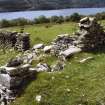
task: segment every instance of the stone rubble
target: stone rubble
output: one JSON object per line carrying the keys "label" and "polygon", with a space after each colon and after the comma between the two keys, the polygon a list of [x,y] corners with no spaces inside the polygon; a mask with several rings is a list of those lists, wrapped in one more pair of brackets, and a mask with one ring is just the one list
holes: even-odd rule
{"label": "stone rubble", "polygon": [[51,70],[50,66],[48,64],[44,63],[40,63],[36,65],[38,66],[34,67],[36,68],[34,69],[38,72],[47,71],[45,72],[50,72]]}
{"label": "stone rubble", "polygon": [[57,56],[61,55],[65,55],[63,56],[67,57],[73,54],[83,51],[87,51],[91,50],[100,49],[104,47],[105,45],[105,33],[103,27],[98,23],[96,19],[92,17],[93,18],[89,17],[84,17],[86,18],[81,19],[79,25],[79,29],[74,35],[76,36],[71,37],[67,34],[62,35],[58,35],[54,41],[52,42],[51,46],[54,46],[50,49],[51,51],[51,53]]}
{"label": "stone rubble", "polygon": [[[18,87],[20,87],[23,82],[26,81],[27,78],[31,78],[32,76],[36,74],[36,73],[35,69],[33,72],[30,68],[31,66],[28,64],[23,64],[25,65],[20,65],[13,67],[13,64],[12,67],[7,67],[6,65],[1,67],[0,68],[0,83],[1,87],[0,86],[0,91],[1,101],[0,99],[1,103],[4,103],[4,105],[8,105],[9,103],[15,99],[16,95],[14,92],[14,88],[17,92]],[[5,91],[2,95],[2,92],[3,90],[1,88],[5,87],[6,90]],[[12,94],[8,94],[8,91],[12,92],[14,95],[13,97]],[[5,102],[4,100],[5,98]]]}
{"label": "stone rubble", "polygon": [[83,50],[87,51],[89,50],[98,49],[104,47],[105,43],[105,33],[103,27],[99,24],[95,18],[88,17],[84,17],[86,18],[81,19],[79,25],[80,30],[78,31],[80,32],[76,33],[77,38],[74,43],[75,45]]}
{"label": "stone rubble", "polygon": [[66,50],[69,46],[73,45],[73,40],[74,42],[75,38],[71,37],[67,34],[63,34],[65,35],[58,35],[54,41],[52,42],[53,48],[51,49],[51,53],[57,56],[58,56],[60,52]]}
{"label": "stone rubble", "polygon": [[61,61],[57,61],[57,63],[51,66],[51,72],[54,72],[63,70],[65,66],[65,62]]}
{"label": "stone rubble", "polygon": [[67,58],[74,54],[78,53],[82,51],[80,48],[74,46],[70,46],[67,50],[63,51],[60,52],[60,55],[65,57],[66,58]]}
{"label": "stone rubble", "polygon": [[16,67],[22,64],[23,63],[22,59],[21,59],[18,57],[17,57],[13,59],[9,59],[11,60],[7,63],[7,67]]}
{"label": "stone rubble", "polygon": [[21,84],[23,80],[29,76],[30,76],[29,71],[30,65],[28,64],[24,64],[26,65],[22,65],[15,67],[10,67],[4,66],[0,67],[0,84],[8,88],[9,89],[16,87],[17,87]]}
{"label": "stone rubble", "polygon": [[13,101],[14,99],[15,101],[15,97],[13,92],[7,88],[1,85],[0,86],[0,105],[7,105]]}

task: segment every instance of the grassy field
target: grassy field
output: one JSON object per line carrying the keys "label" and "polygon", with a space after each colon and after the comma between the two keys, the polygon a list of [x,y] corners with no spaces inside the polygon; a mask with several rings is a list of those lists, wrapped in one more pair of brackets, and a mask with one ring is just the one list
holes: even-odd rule
{"label": "grassy field", "polygon": [[[18,97],[12,105],[105,105],[105,53],[103,52],[89,53],[83,52],[79,54],[77,54],[71,58],[70,59],[67,63],[66,67],[65,68],[62,72],[50,73],[41,73],[37,74],[36,79],[32,81],[25,87],[24,88],[21,95]],[[27,26],[25,27],[25,31],[31,33],[31,37],[32,45],[36,43],[43,42],[47,44],[51,41],[59,34],[68,33],[70,34],[78,29],[77,25],[74,23],[65,23],[63,24],[57,25],[53,25],[48,28],[46,28],[46,25],[32,26]],[[11,52],[14,54],[12,56],[10,53],[3,55],[0,56],[0,63],[3,64],[7,59],[16,54],[16,53]],[[82,59],[90,56],[94,57],[94,59],[83,64],[81,64],[78,62]],[[36,102],[35,98],[37,95],[41,95],[42,97],[41,101],[40,103]],[[18,26],[13,28],[9,28],[7,29],[14,30],[19,30]],[[53,60],[51,57],[48,61],[48,62],[52,62]],[[105,22],[103,21],[102,21],[103,25]]]}
{"label": "grassy field", "polygon": [[[76,31],[78,27],[77,28],[77,24],[70,22],[72,23],[67,24],[69,23],[60,24],[56,25],[58,24],[53,25],[51,24],[52,25],[48,24],[38,25],[29,26],[25,26],[24,31],[32,34],[31,35],[31,37],[30,35],[32,45],[36,43],[42,42],[40,43],[44,42],[45,43],[50,43],[57,35],[62,34],[66,34],[66,33],[70,34]],[[7,28],[5,29],[10,30],[14,31],[15,30],[20,31],[21,27],[15,27],[11,28]]]}

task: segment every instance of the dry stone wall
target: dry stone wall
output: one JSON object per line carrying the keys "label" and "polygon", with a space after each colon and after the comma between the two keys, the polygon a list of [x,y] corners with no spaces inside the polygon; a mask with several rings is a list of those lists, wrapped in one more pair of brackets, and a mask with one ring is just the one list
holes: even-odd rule
{"label": "dry stone wall", "polygon": [[12,47],[16,49],[17,50],[21,51],[25,51],[29,49],[30,47],[30,41],[29,34],[27,33],[21,33],[15,32],[3,31],[1,32],[0,33],[0,47],[7,47],[11,48]]}

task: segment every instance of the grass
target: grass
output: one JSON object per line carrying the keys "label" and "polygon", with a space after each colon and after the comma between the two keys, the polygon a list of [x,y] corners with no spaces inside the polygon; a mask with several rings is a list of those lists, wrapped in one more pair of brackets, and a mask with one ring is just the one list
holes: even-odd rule
{"label": "grass", "polygon": [[10,60],[10,59],[15,57],[18,53],[13,51],[10,51],[6,50],[6,53],[3,53],[3,51],[0,51],[0,66],[4,65],[4,64]]}
{"label": "grass", "polygon": [[[105,54],[104,52],[90,53],[83,52],[79,54],[77,54],[74,56],[68,61],[64,70],[60,72],[50,73],[38,73],[36,79],[32,81],[27,85],[23,88],[22,94],[21,94],[19,98],[18,96],[14,103],[10,104],[13,105],[104,105],[105,103],[105,58]],[[52,25],[51,27],[47,28],[46,29],[45,25],[35,26],[26,26],[24,30],[30,33],[31,33],[31,37],[32,45],[36,43],[43,42],[47,44],[48,43],[53,40],[56,36],[56,35],[64,33],[70,33],[70,34],[76,30],[78,28],[75,23],[63,23],[65,24],[57,25]],[[93,55],[94,59],[87,62],[83,64],[80,64],[79,61],[84,58],[88,57]],[[0,56],[0,63],[2,58],[5,62],[7,58],[7,55],[10,59],[9,54],[4,55]],[[42,97],[41,101],[39,104],[35,99],[35,98],[37,95],[41,95]],[[54,59],[50,57],[48,59],[49,64],[51,64],[51,62],[54,62]],[[11,30],[19,30],[18,26],[13,28],[8,28]]]}
{"label": "grass", "polygon": [[[30,35],[31,41],[32,46],[33,44],[41,42],[42,44],[42,42],[47,43],[51,42],[57,35],[62,34],[66,34],[66,33],[70,34],[75,31],[76,31],[77,28],[77,24],[76,24],[72,22],[70,23],[68,25],[68,23],[51,25],[49,24],[37,25],[29,26],[25,26],[24,31],[32,34]],[[13,27],[15,28],[11,27],[13,28],[7,28],[5,29],[14,31],[15,30],[20,31],[21,28],[19,27]],[[50,26],[48,28],[45,26]]]}

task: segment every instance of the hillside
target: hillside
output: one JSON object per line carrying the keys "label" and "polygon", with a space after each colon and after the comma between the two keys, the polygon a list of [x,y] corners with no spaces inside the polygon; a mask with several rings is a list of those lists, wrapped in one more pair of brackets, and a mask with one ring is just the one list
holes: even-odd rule
{"label": "hillside", "polygon": [[20,11],[27,10],[44,10],[53,9],[57,9],[72,8],[80,8],[85,7],[83,8],[92,7],[104,7],[105,5],[105,0],[20,0],[22,1],[18,0],[0,0],[0,10],[1,12],[8,11],[18,11],[22,10]]}
{"label": "hillside", "polygon": [[[67,62],[66,68],[62,72],[48,73],[41,73],[37,74],[37,78],[26,85],[26,87],[24,87],[21,95],[17,98],[15,102],[10,105],[101,105],[105,103],[105,97],[104,93],[105,89],[105,63],[104,65],[105,58],[105,54],[104,52],[90,53],[83,52],[74,56]],[[71,33],[77,30],[77,25],[74,23],[63,23],[65,24],[55,25],[50,26],[52,27],[46,28],[45,25],[35,26],[26,26],[24,30],[30,33],[31,33],[31,39],[32,43],[37,43],[41,41],[46,43],[52,41],[56,36],[56,35],[64,33]],[[0,53],[2,56],[0,56],[0,64],[5,64],[6,61],[15,55],[14,51],[11,55],[11,53],[7,53],[3,55],[4,54]],[[77,62],[84,58],[88,57],[90,56],[94,57],[94,59],[88,62],[83,63],[85,64],[79,64],[81,63]],[[46,61],[53,64],[57,60],[51,57],[44,60],[48,60]],[[38,103],[35,98],[37,95],[41,95],[42,97],[41,101],[42,102]],[[14,30],[18,30],[19,32],[20,28],[19,27],[15,27],[13,28],[9,28],[7,29]],[[102,25],[104,25],[105,23],[105,21],[101,21]],[[37,40],[40,39],[39,41]],[[36,35],[35,33],[36,31]]]}

